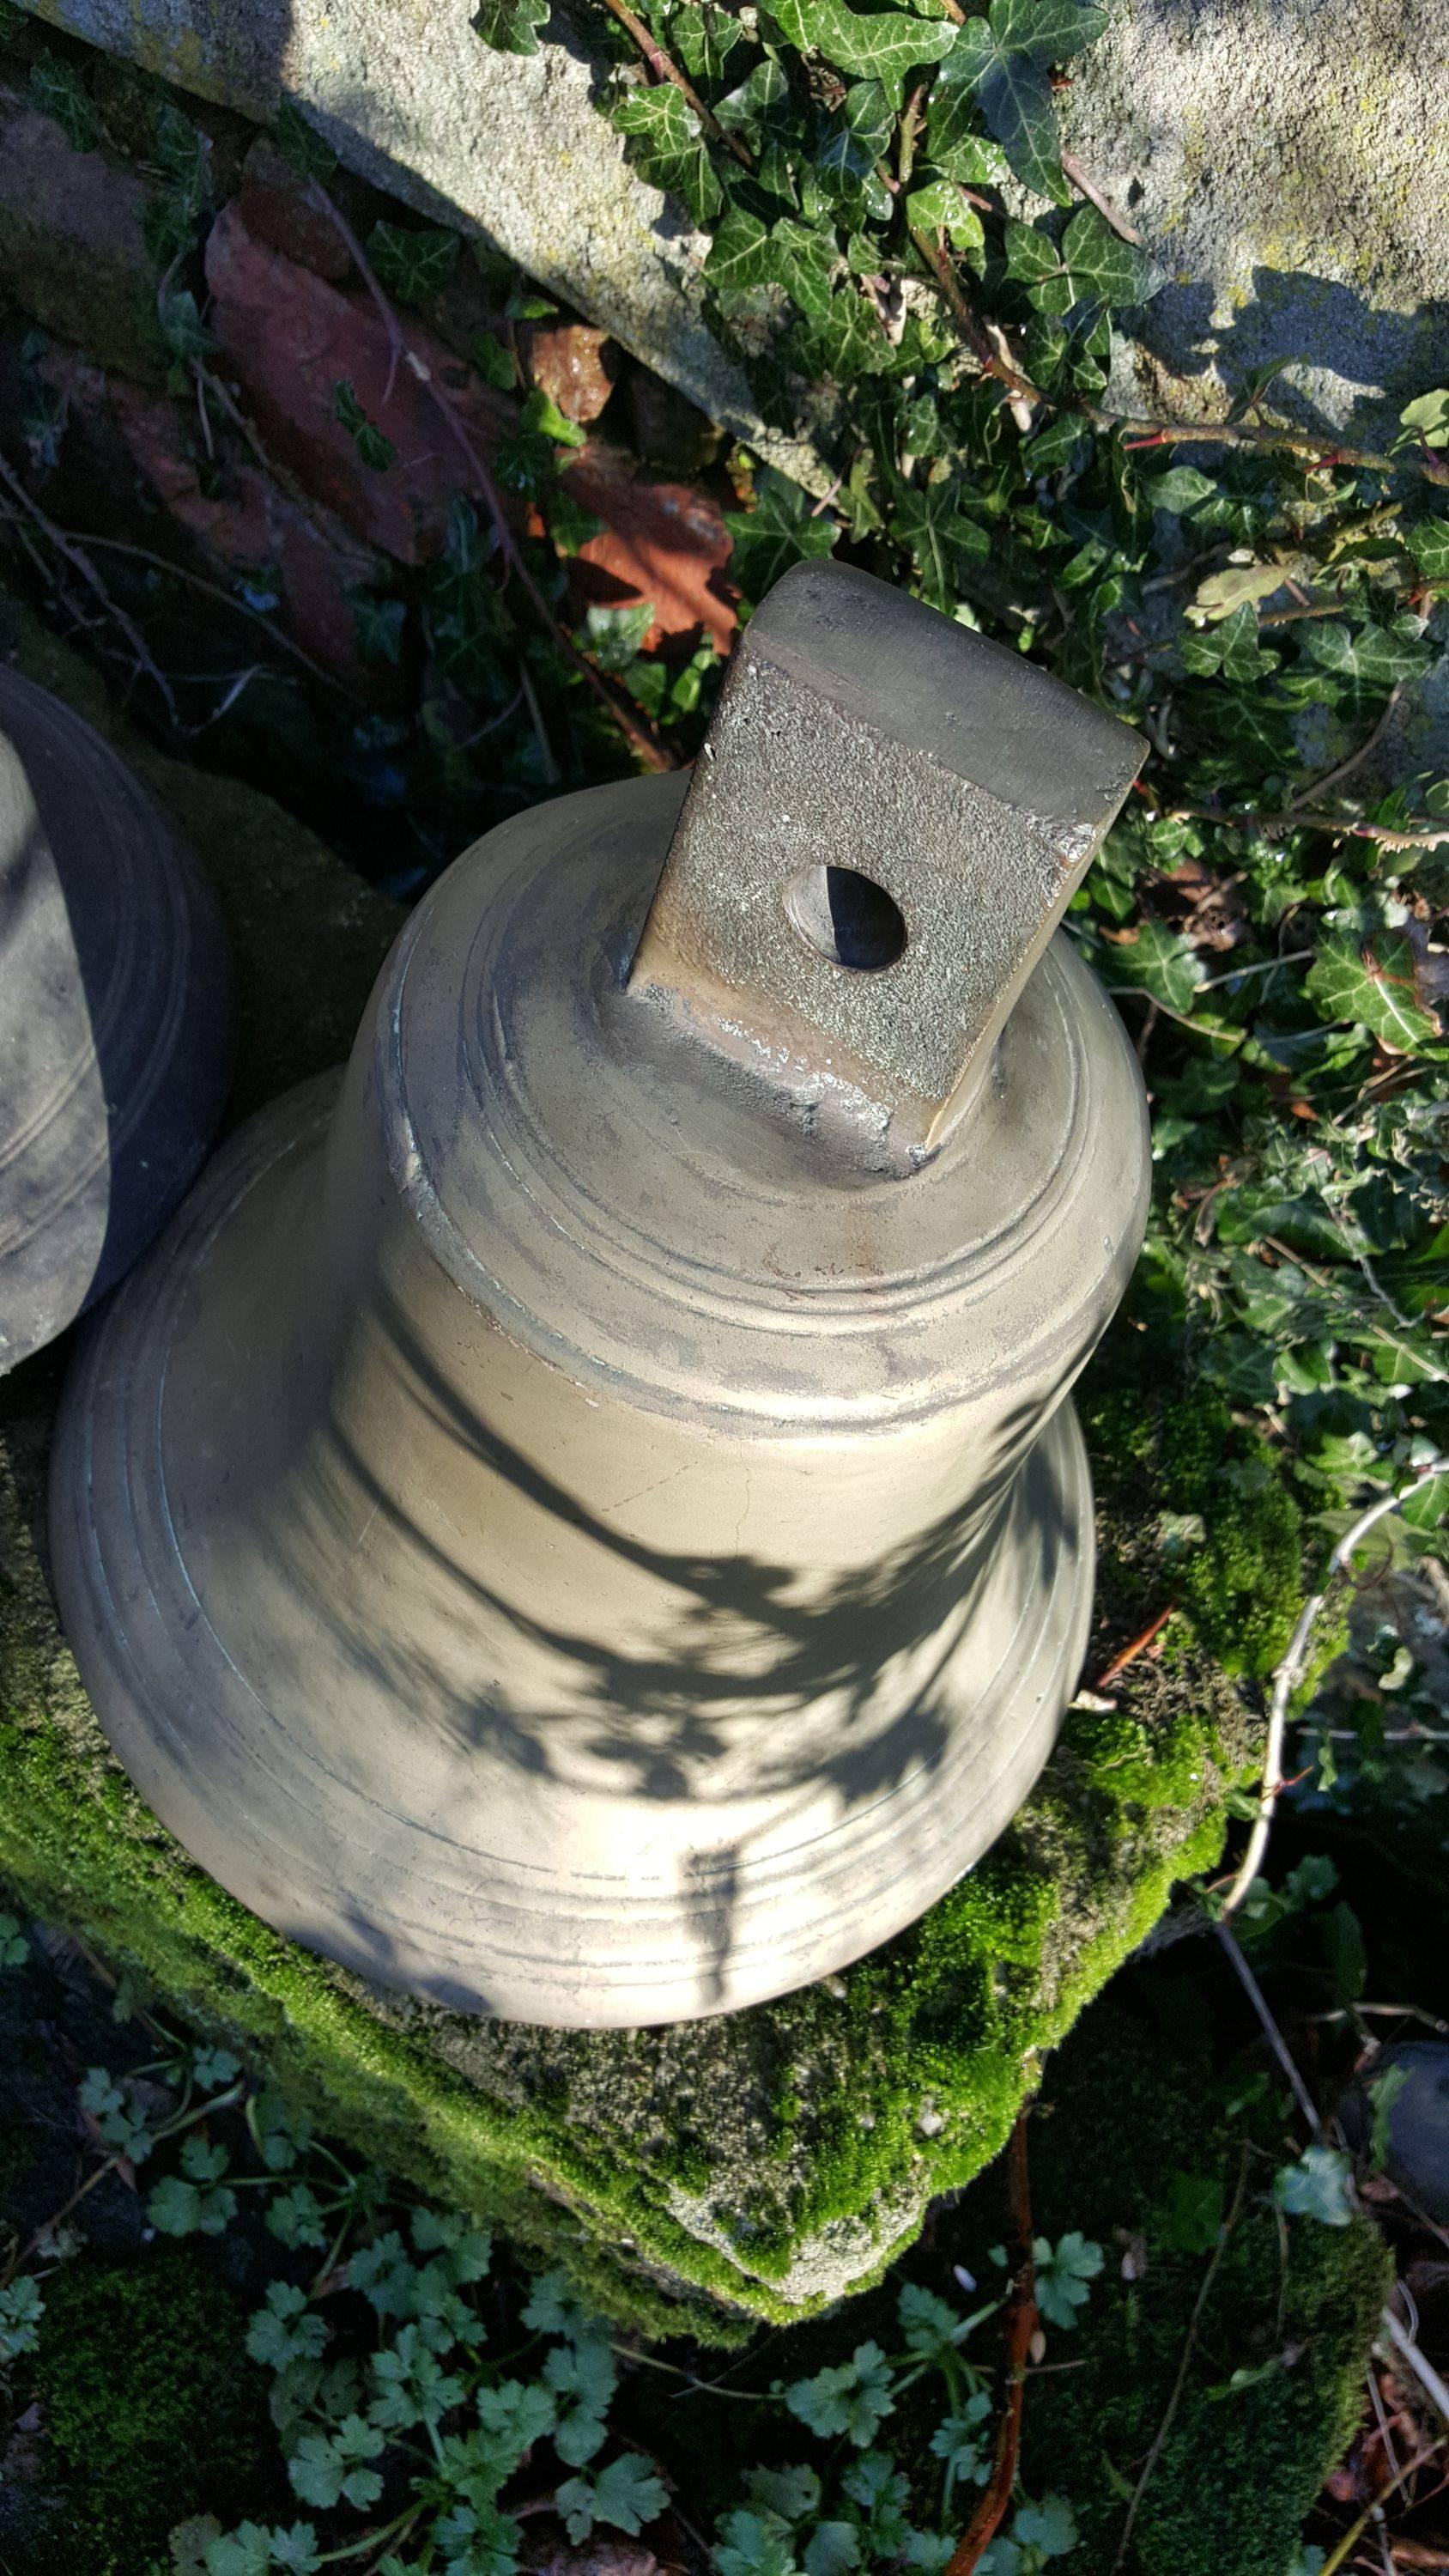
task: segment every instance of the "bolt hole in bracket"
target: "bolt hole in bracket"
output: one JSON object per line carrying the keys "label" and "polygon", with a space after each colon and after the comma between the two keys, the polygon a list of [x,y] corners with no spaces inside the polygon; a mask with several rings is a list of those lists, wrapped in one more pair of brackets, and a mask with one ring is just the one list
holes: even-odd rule
{"label": "bolt hole in bracket", "polygon": [[785,908],[795,929],[820,956],[851,972],[880,973],[896,963],[906,947],[907,933],[901,910],[884,888],[856,869],[815,864],[799,872],[785,889]]}
{"label": "bolt hole in bracket", "polygon": [[681,1008],[694,1036],[738,1064],[744,1048],[774,1087],[814,1102],[834,1093],[908,1171],[937,1146],[971,1098],[994,1041],[1117,813],[1148,748],[1140,735],[1031,663],[855,568],[808,562],[784,575],[741,634],[627,976],[629,992]]}

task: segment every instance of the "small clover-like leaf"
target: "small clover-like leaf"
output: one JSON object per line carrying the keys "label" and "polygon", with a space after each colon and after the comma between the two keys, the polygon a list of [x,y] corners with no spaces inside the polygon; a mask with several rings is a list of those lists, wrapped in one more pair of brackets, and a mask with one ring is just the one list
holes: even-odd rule
{"label": "small clover-like leaf", "polygon": [[554,2505],[563,2518],[570,2540],[585,2540],[598,2524],[606,2523],[634,2537],[664,2510],[668,2499],[662,2483],[642,2458],[628,2453],[612,2461],[595,2479],[574,2477],[558,2487]]}
{"label": "small clover-like leaf", "polygon": [[264,2308],[253,2314],[245,2341],[250,2358],[277,2371],[294,2362],[317,2359],[326,2345],[327,2329],[323,2319],[309,2312],[306,2294],[293,2284],[276,2280],[268,2286]]}
{"label": "small clover-like leaf", "polygon": [[19,1967],[29,1956],[29,1945],[18,1918],[6,1912],[0,1912],[0,1967]]}
{"label": "small clover-like leaf", "polygon": [[849,2362],[824,2368],[810,2379],[792,2384],[784,2393],[790,2411],[822,2440],[845,2434],[857,2447],[865,2450],[894,2406],[890,2365],[880,2347],[872,2340],[858,2346]]}
{"label": "small clover-like leaf", "polygon": [[774,2512],[737,2509],[721,2519],[713,2555],[718,2576],[798,2576],[790,2523]]}
{"label": "small clover-like leaf", "polygon": [[1039,2502],[1023,2502],[1012,2520],[1012,2537],[1023,2547],[1033,2550],[1039,2560],[1046,2561],[1069,2555],[1077,2546],[1078,2534],[1071,2508],[1064,2498],[1049,2494]]}
{"label": "small clover-like leaf", "polygon": [[1037,2238],[1034,2249],[1036,2268],[1036,2302],[1043,2320],[1060,2328],[1073,2328],[1078,2320],[1078,2312],[1088,2301],[1091,2282],[1102,2274],[1105,2259],[1101,2245],[1072,2230],[1060,2238],[1054,2247],[1045,2239]]}
{"label": "small clover-like leaf", "polygon": [[39,2321],[44,2311],[44,2302],[38,2283],[30,2275],[22,2275],[0,2290],[0,2363],[6,2363],[37,2347]]}

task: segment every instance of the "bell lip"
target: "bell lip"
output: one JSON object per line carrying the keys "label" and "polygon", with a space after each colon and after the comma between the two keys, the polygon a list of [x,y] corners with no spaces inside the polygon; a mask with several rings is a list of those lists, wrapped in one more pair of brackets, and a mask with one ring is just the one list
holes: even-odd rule
{"label": "bell lip", "polygon": [[[327,1076],[260,1113],[216,1159],[171,1236],[82,1338],[62,1404],[52,1463],[50,1543],[64,1625],[104,1734],[157,1818],[225,1889],[274,1928],[370,1982],[451,2010],[552,2028],[650,2028],[742,2009],[820,1981],[904,1930],[979,1860],[1016,1813],[1050,1752],[1079,1671],[1090,1616],[1093,1558],[1090,1470],[1070,1400],[1053,1411],[1002,1503],[1031,1517],[1035,1479],[1052,1477],[1065,1531],[1047,1584],[1021,1589],[1010,1645],[972,1719],[953,1728],[961,1777],[953,1793],[946,1766],[919,1765],[867,1805],[847,1812],[818,1898],[830,1920],[844,1888],[851,1900],[833,1938],[821,1941],[818,1909],[788,1945],[771,1903],[771,1883],[799,1872],[798,1848],[744,1866],[727,1956],[709,1961],[710,1930],[672,1897],[643,1954],[601,1956],[581,1979],[580,1945],[619,1898],[618,1882],[569,1920],[559,1887],[539,1891],[534,1930],[558,1934],[549,1958],[506,1956],[501,1933],[472,1945],[477,1971],[465,1975],[456,1925],[447,1930],[454,1963],[428,1966],[413,1915],[414,1959],[400,1967],[399,1912],[388,1930],[364,1852],[346,1888],[332,1872],[333,1919],[319,1926],[317,1884],[283,1903],[255,1859],[260,1820],[272,1800],[272,1867],[300,1813],[296,1784],[272,1779],[264,1737],[278,1722],[220,1646],[212,1668],[167,1678],[150,1670],[135,1640],[138,1607],[158,1604],[162,1627],[206,1623],[178,1551],[166,1567],[172,1598],[158,1598],[127,1500],[149,1463],[96,1407],[107,1372],[130,1398],[129,1423],[154,1425],[169,1355],[169,1334],[156,1328],[158,1306],[174,1317],[190,1270],[240,1196],[323,1122],[332,1085]],[[967,1729],[1002,1752],[986,1779],[965,1758]],[[207,1776],[207,1761],[251,1730],[238,1773]],[[92,1508],[99,1479],[109,1537],[103,1540]],[[327,1874],[320,1836],[311,1853],[314,1883]],[[862,1873],[872,1881],[869,1908],[856,1902]],[[681,1964],[680,1941],[694,1934],[694,1962]],[[915,1873],[902,1899],[900,1853]],[[970,1657],[969,1625],[951,1656]],[[930,1837],[933,1857],[922,1873],[921,1842]],[[652,1901],[624,1894],[643,1918]],[[379,1919],[359,1932],[370,1903]]]}
{"label": "bell lip", "polygon": [[[73,1160],[25,1223],[0,1242],[0,1378],[52,1343],[122,1278],[156,1237],[197,1176],[223,1113],[235,1065],[236,1035],[230,952],[215,892],[172,821],[113,745],[65,702],[12,669],[0,668],[0,728],[26,775],[51,758],[88,780],[95,798],[114,797],[117,809],[109,857],[121,874],[115,902],[121,936],[101,991],[83,996],[88,1038],[20,1135],[0,1135],[0,1182],[9,1196],[28,1167],[32,1187],[58,1155]],[[145,950],[152,974],[164,978],[156,1009],[136,1032],[136,963]],[[99,1089],[98,1112],[88,1141],[61,1132],[84,1111],[77,1097],[88,1072]],[[86,1267],[75,1251],[77,1238],[98,1223],[102,1233]],[[45,798],[30,785],[44,820]]]}

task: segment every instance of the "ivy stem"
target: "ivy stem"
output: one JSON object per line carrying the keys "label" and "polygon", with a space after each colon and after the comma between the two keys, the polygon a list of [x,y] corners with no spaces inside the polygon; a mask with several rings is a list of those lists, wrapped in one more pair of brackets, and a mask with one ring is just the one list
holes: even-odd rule
{"label": "ivy stem", "polygon": [[1038,2320],[1035,2291],[1035,2262],[1027,2145],[1027,2107],[1018,2114],[1008,2147],[1007,2172],[1016,2262],[1008,2297],[1005,2331],[1005,2394],[989,2481],[967,2527],[946,2566],[943,2576],[972,2576],[1004,2519],[1015,2487],[1027,2367]]}
{"label": "ivy stem", "polygon": [[681,94],[711,140],[723,145],[746,170],[753,170],[753,158],[745,144],[722,127],[685,76],[644,25],[626,0],[606,0],[606,5],[638,49],[656,78],[672,84]]}

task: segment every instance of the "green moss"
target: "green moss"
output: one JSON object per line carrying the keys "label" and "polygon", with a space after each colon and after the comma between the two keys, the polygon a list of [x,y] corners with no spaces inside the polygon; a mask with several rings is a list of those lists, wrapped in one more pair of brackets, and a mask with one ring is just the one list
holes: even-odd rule
{"label": "green moss", "polygon": [[6,2564],[18,2576],[142,2576],[154,2561],[166,2559],[167,2534],[177,2522],[206,2510],[228,2520],[257,2505],[283,2504],[264,2376],[244,2356],[245,2311],[208,2262],[192,2247],[153,2247],[138,2261],[114,2265],[83,2256],[49,2275],[33,2381],[47,2443],[42,2484],[55,2503],[29,2541],[7,2541]]}
{"label": "green moss", "polygon": [[[1234,1694],[1188,1634],[1172,1674],[1144,1657],[1125,1686],[1120,1729],[1079,1711],[1028,1807],[985,1862],[903,1937],[830,1982],[744,2014],[647,2033],[570,2033],[480,2022],[374,1990],[287,1942],[225,1896],[154,1823],[109,1755],[59,1637],[28,1524],[39,1514],[46,1422],[12,1379],[9,1495],[0,1493],[0,1553],[15,1586],[0,1647],[0,1866],[35,1910],[73,1921],[204,2028],[265,2062],[332,2130],[429,2191],[504,2222],[525,2245],[571,2266],[615,2313],[655,2329],[686,2324],[717,2337],[752,2315],[789,2320],[878,2275],[937,2193],[963,2184],[997,2151],[1044,2055],[1159,1913],[1177,1875],[1212,1864],[1221,1848],[1224,1787],[1249,1763],[1254,1732]],[[1116,1580],[1117,1541],[1110,1515],[1102,1527],[1104,1584]]]}
{"label": "green moss", "polygon": [[[1080,2576],[1107,2576],[1117,2565],[1127,2503],[1168,2409],[1211,2257],[1182,2251],[1173,2212],[1181,2177],[1219,2188],[1224,2209],[1234,2202],[1244,2146],[1220,2117],[1200,1995],[1193,2013],[1175,2008],[1173,1980],[1163,1980],[1156,2028],[1111,2003],[1092,2016],[1053,2066],[1031,2139],[1034,2215],[1047,2234],[1075,2225],[1107,2245],[1137,2239],[1136,2279],[1105,2284],[1089,2304],[1069,2357],[1086,2366],[1035,2380],[1025,2426],[1024,2475],[1071,2495],[1081,2531]],[[1273,2159],[1249,2154],[1244,2199],[1199,2315],[1181,2393],[1135,2520],[1121,2576],[1286,2576],[1305,2514],[1355,2428],[1362,2402],[1362,2374],[1393,2268],[1385,2243],[1365,2220],[1342,2231],[1295,2219],[1282,2234],[1262,2190]]]}
{"label": "green moss", "polygon": [[[1101,1491],[1110,1504],[1140,1523],[1139,1555],[1155,1556],[1172,1598],[1189,1616],[1202,1643],[1228,1673],[1263,1678],[1270,1674],[1284,1652],[1304,1595],[1305,1514],[1268,1443],[1256,1430],[1236,1420],[1224,1396],[1204,1384],[1182,1397],[1151,1400],[1139,1384],[1121,1384],[1118,1375],[1133,1357],[1119,1341],[1110,1345],[1084,1405],[1084,1422]],[[1333,1639],[1324,1636],[1321,1652],[1335,1651]]]}

